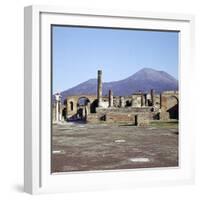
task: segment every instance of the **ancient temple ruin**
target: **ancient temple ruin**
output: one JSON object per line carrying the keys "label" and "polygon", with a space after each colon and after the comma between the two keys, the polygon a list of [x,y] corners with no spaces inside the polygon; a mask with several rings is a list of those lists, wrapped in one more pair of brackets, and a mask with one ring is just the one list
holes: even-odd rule
{"label": "ancient temple ruin", "polygon": [[178,91],[165,91],[161,93],[156,93],[155,89],[151,89],[151,91],[145,93],[140,91],[136,92],[131,95],[127,96],[115,96],[112,90],[109,90],[108,94],[105,96],[102,95],[102,71],[98,69],[97,80],[97,95],[81,95],[69,96],[65,99],[63,104],[61,104],[61,96],[58,94],[55,95],[55,100],[52,111],[53,122],[66,121],[83,121],[89,123],[114,123],[133,124],[139,126],[143,126],[148,125],[150,120],[165,120],[178,119]]}

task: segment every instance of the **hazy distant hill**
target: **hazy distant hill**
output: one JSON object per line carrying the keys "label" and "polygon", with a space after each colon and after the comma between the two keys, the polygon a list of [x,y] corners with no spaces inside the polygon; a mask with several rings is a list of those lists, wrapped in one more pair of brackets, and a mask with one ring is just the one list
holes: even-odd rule
{"label": "hazy distant hill", "polygon": [[[125,79],[117,81],[111,82],[107,82],[103,83],[103,95],[109,94],[107,93],[110,88],[113,92],[115,96],[121,96],[130,95],[134,92],[136,92],[140,90],[144,92],[149,91],[151,90],[149,89],[155,89],[157,93],[162,91],[169,90],[177,90],[178,88],[178,81],[173,77],[167,73],[163,71],[159,71],[149,68],[143,68],[143,69],[137,72],[131,76]],[[70,95],[93,94],[96,94],[97,88],[97,79],[90,79],[74,87],[69,89],[62,92],[61,91],[62,99]]]}

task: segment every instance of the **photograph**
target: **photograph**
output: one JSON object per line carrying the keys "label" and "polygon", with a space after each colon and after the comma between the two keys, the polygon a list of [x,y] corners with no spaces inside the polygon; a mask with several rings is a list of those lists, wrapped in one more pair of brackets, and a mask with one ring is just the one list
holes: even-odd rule
{"label": "photograph", "polygon": [[179,53],[179,31],[104,27],[56,25],[52,24],[51,29],[51,124],[51,173],[97,171],[142,169],[179,167]]}

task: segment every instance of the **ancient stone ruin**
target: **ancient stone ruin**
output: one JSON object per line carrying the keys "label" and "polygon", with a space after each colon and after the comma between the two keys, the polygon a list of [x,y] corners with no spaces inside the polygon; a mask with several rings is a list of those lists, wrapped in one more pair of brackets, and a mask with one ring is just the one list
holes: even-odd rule
{"label": "ancient stone ruin", "polygon": [[61,98],[60,94],[55,94],[55,101],[53,104],[52,114],[53,122],[66,121],[83,121],[89,123],[114,123],[133,124],[139,126],[144,126],[149,124],[150,120],[165,120],[178,119],[178,91],[165,91],[161,93],[156,93],[153,89],[148,93],[138,92],[133,94],[129,96],[115,96],[111,89],[106,97],[102,95],[102,71],[98,69],[97,80],[97,95],[85,95],[69,96],[64,100],[64,104],[61,103]]}

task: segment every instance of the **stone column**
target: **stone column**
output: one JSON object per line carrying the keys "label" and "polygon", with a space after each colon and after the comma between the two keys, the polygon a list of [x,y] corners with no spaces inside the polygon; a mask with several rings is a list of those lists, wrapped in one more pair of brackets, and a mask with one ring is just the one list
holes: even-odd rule
{"label": "stone column", "polygon": [[121,96],[120,99],[120,107],[125,107],[125,101],[123,96]]}
{"label": "stone column", "polygon": [[131,100],[132,98],[131,102],[131,106],[134,107],[134,96],[132,94]]}
{"label": "stone column", "polygon": [[52,117],[53,121],[56,121],[56,103],[54,103],[56,102],[52,103]]}
{"label": "stone column", "polygon": [[141,107],[145,106],[144,105],[144,101],[143,97],[144,97],[143,93],[141,93]]}
{"label": "stone column", "polygon": [[88,111],[88,107],[86,105],[85,110],[85,119],[87,122]]}
{"label": "stone column", "polygon": [[111,90],[109,90],[109,107],[113,107],[113,94]]}
{"label": "stone column", "polygon": [[85,119],[86,115],[86,108],[84,106],[82,109],[82,119]]}
{"label": "stone column", "polygon": [[145,102],[145,106],[148,106],[147,94],[144,94]]}
{"label": "stone column", "polygon": [[56,114],[55,118],[57,122],[61,120],[61,115],[60,117],[61,111],[60,112],[61,108],[61,95],[57,93],[55,96],[56,104]]}
{"label": "stone column", "polygon": [[59,103],[59,121],[62,121],[62,109],[61,100]]}
{"label": "stone column", "polygon": [[162,107],[162,93],[160,93],[160,110]]}
{"label": "stone column", "polygon": [[56,101],[56,121],[59,121],[59,101]]}
{"label": "stone column", "polygon": [[152,88],[151,90],[151,99],[152,105],[153,107],[155,102],[154,101],[154,94],[155,92]]}
{"label": "stone column", "polygon": [[92,111],[90,110],[91,108],[91,104],[92,103],[88,102],[86,108],[87,106],[87,112],[88,114]]}
{"label": "stone column", "polygon": [[97,91],[97,95],[98,103],[98,107],[101,107],[102,105],[102,70],[98,70],[98,76]]}

